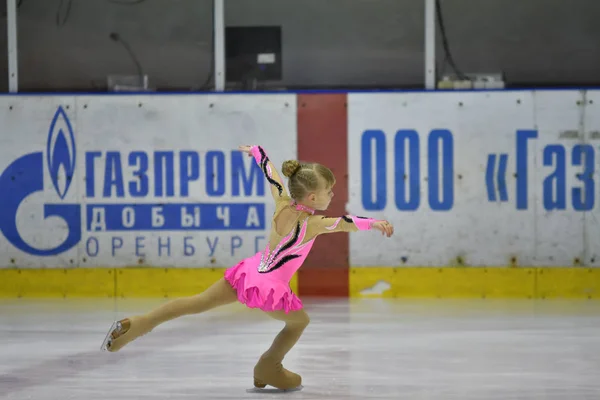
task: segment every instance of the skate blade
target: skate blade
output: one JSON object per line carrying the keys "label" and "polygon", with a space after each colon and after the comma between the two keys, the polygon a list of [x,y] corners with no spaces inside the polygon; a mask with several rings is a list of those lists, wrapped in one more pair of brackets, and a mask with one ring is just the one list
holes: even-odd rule
{"label": "skate blade", "polygon": [[294,392],[299,391],[303,389],[302,385],[299,386],[291,389],[264,388],[260,388],[254,387],[245,391],[248,393],[265,393],[274,394],[281,393]]}
{"label": "skate blade", "polygon": [[121,327],[121,323],[119,321],[115,321],[111,326],[102,344],[101,349],[103,351],[107,351],[112,341],[112,334],[115,330],[120,331]]}

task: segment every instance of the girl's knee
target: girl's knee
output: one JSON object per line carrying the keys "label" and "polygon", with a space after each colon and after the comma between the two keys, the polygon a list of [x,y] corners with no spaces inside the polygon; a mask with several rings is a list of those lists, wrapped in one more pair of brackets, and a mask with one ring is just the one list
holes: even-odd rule
{"label": "girl's knee", "polygon": [[305,318],[304,322],[305,326],[308,326],[310,322],[310,316],[309,318],[308,314],[305,313]]}
{"label": "girl's knee", "polygon": [[296,320],[297,321],[294,321],[296,325],[303,327],[301,328],[305,328],[309,325],[310,321],[310,318],[306,312],[302,311],[301,311]]}
{"label": "girl's knee", "polygon": [[304,310],[300,310],[287,313],[281,310],[280,311],[268,312],[266,313],[272,318],[281,321],[285,322],[286,326],[293,327],[300,327],[304,328],[310,323],[310,319],[308,315]]}

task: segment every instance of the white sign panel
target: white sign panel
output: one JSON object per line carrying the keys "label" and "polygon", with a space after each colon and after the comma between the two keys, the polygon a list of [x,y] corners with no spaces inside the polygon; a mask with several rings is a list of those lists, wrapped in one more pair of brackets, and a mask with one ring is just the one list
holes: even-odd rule
{"label": "white sign panel", "polygon": [[512,265],[539,266],[600,265],[600,181],[598,176],[600,152],[600,119],[598,112],[599,92],[541,91],[537,92],[474,92],[349,94],[349,151],[350,197],[348,211],[356,215],[386,218],[395,224],[397,235],[393,240],[383,240],[378,236],[351,235],[351,266],[440,266],[453,265],[500,266]]}
{"label": "white sign panel", "polygon": [[295,95],[259,95],[253,96],[193,95],[32,97],[0,97],[3,133],[0,137],[0,189],[3,193],[0,214],[0,267],[126,266],[137,265],[173,267],[219,267],[232,265],[262,249],[265,245],[273,209],[269,189],[261,170],[254,161],[237,150],[239,144],[262,144],[276,166],[297,154]]}

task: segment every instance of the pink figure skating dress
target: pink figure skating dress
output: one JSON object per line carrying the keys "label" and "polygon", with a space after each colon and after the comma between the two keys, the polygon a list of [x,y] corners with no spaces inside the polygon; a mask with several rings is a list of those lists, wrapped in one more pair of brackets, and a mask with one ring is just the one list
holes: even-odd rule
{"label": "pink figure skating dress", "polygon": [[224,277],[237,292],[238,300],[250,308],[258,308],[264,311],[273,311],[282,310],[287,313],[302,309],[303,305],[301,300],[293,293],[290,287],[290,281],[296,271],[300,268],[310,251],[317,235],[323,233],[364,230],[369,230],[375,220],[370,218],[358,217],[348,215],[343,217],[330,218],[313,215],[315,211],[303,205],[296,204],[289,196],[284,194],[283,184],[277,172],[261,147],[253,145],[251,153],[271,185],[271,191],[276,202],[276,210],[274,218],[286,207],[291,207],[304,212],[291,231],[280,239],[275,246],[267,244],[265,250],[245,259],[225,271]]}
{"label": "pink figure skating dress", "polygon": [[301,300],[292,292],[289,283],[295,272],[299,269],[309,252],[314,242],[314,238],[303,244],[306,233],[309,218],[305,218],[295,229],[282,239],[280,243],[271,251],[268,244],[264,251],[242,261],[225,272],[225,278],[237,292],[239,301],[251,308],[259,308],[265,311],[283,310],[286,312],[300,310],[303,306]]}

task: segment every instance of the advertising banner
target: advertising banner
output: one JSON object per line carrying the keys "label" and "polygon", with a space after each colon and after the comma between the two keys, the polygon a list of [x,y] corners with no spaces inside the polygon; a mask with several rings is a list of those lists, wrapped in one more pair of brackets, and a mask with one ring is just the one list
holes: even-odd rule
{"label": "advertising banner", "polygon": [[263,144],[276,166],[286,159],[297,157],[297,148],[295,95],[221,95],[25,96],[0,98],[0,119],[4,128],[0,140],[0,189],[2,196],[0,211],[0,267],[139,266],[174,267],[222,267],[231,265],[265,247],[270,217],[274,210],[266,181],[255,161],[236,150],[240,144]]}
{"label": "advertising banner", "polygon": [[461,92],[349,94],[348,139],[350,188],[348,210],[351,214],[386,218],[396,225],[396,237],[385,241],[377,235],[351,235],[350,254],[351,266],[545,266],[600,265],[600,92],[559,91],[507,92]]}

